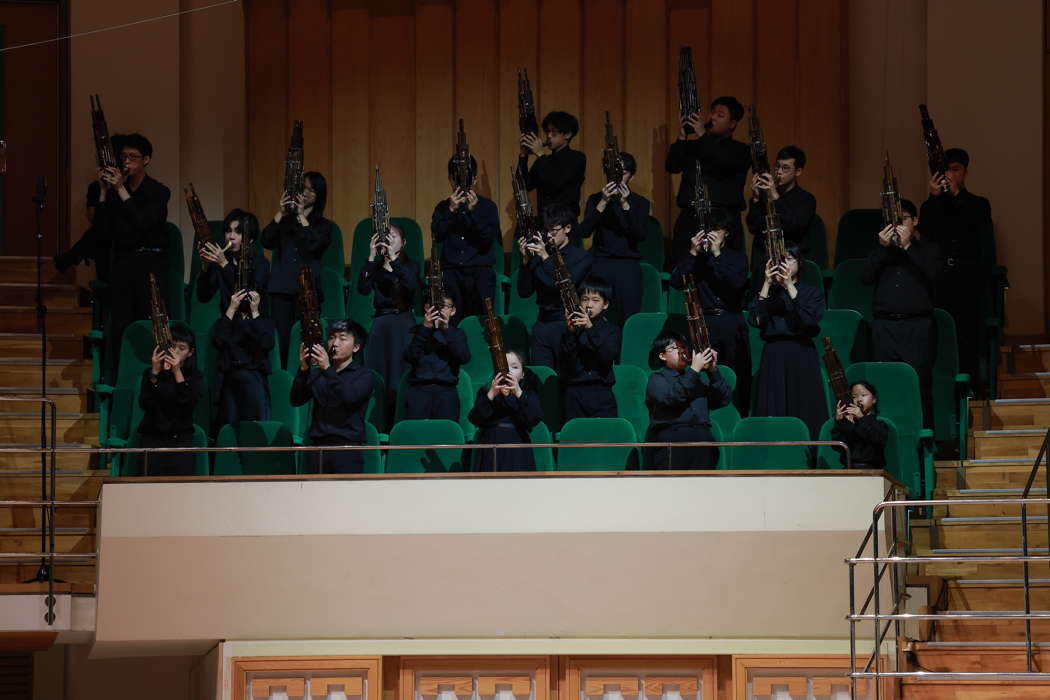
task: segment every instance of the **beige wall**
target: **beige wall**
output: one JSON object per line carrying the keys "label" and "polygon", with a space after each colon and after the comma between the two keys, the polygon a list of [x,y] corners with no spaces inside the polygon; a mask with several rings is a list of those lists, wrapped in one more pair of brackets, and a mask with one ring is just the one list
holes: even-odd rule
{"label": "beige wall", "polygon": [[[191,694],[191,673],[200,668],[203,659],[187,656],[139,657],[112,659],[90,659],[90,645],[55,645],[48,650],[34,654],[34,700],[140,700],[145,697],[154,700],[210,700],[216,695]],[[218,656],[214,652],[206,657],[216,668],[219,661]]]}

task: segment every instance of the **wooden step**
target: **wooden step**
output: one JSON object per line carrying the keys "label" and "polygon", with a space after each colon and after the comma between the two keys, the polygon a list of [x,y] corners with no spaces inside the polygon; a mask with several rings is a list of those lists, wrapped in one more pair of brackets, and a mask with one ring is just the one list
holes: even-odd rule
{"label": "wooden step", "polygon": [[[0,260],[0,280],[9,283],[35,284],[37,280],[37,258],[33,256],[2,256]],[[71,269],[63,273],[58,272],[49,256],[44,256],[42,260],[42,282],[52,284],[70,284],[75,280]]]}
{"label": "wooden step", "polygon": [[1050,372],[1010,374],[999,379],[999,397],[1005,399],[1017,398],[1021,399],[1050,397]]}
{"label": "wooden step", "polygon": [[[98,445],[99,413],[90,414],[60,414],[56,420],[57,438],[60,443],[72,443],[94,445]],[[40,414],[0,413],[0,435],[4,440],[19,443],[39,443],[40,433]],[[45,429],[50,432],[50,424]]]}
{"label": "wooden step", "polygon": [[[939,548],[950,549],[1018,548],[1021,544],[1021,526],[1019,518],[1005,517],[1007,518],[941,518],[937,524],[937,540]],[[1028,537],[1029,547],[1047,547],[1047,525],[1045,516],[1030,516],[1028,524]]]}
{"label": "wooden step", "polygon": [[[79,307],[79,299],[80,293],[77,287],[69,283],[64,284],[43,284],[42,289],[44,296],[44,304],[49,314],[53,310],[59,308],[69,309]],[[30,306],[35,308],[37,301],[36,296],[37,292],[36,283],[18,283],[0,282],[0,299],[4,300],[4,305],[19,306]]]}
{"label": "wooden step", "polygon": [[[57,562],[54,568],[55,578],[74,584],[84,584],[93,586],[96,582],[96,567],[94,562],[75,563],[62,564]],[[30,579],[36,575],[39,565],[39,560],[32,561],[6,562],[0,561],[0,584],[7,584],[20,583]]]}
{"label": "wooden step", "polygon": [[[976,619],[970,620],[952,619],[936,620],[935,627],[937,641],[948,642],[1025,642],[1025,621],[1017,619]],[[1050,642],[1050,620],[1032,620],[1032,640],[1042,642]]]}
{"label": "wooden step", "polygon": [[981,430],[1039,428],[1045,431],[1050,425],[1050,399],[1002,399],[970,405],[970,413],[971,426],[975,430]]}
{"label": "wooden step", "polygon": [[[57,451],[56,456],[56,468],[66,472],[84,472],[97,469],[103,461],[99,455],[88,452],[67,452]],[[0,454],[0,475],[13,471],[36,471],[40,465],[39,453],[31,453],[5,452]],[[4,448],[22,448],[32,446],[24,443],[3,443]],[[91,447],[86,445],[59,444],[59,448],[76,448]],[[47,463],[50,469],[50,456]]]}
{"label": "wooden step", "polygon": [[[953,517],[977,517],[1020,516],[1020,504],[976,504],[969,501],[995,499],[1020,499],[1024,491],[1023,486],[1011,488],[975,489],[936,491],[934,495],[935,499],[951,500],[952,504],[948,506],[935,506],[933,512],[934,518]],[[1041,484],[1035,484],[1029,494],[1030,498],[1044,498],[1046,493],[1045,481]],[[1032,503],[1028,508],[1028,515],[1047,515],[1047,507]]]}
{"label": "wooden step", "polygon": [[[46,371],[47,386],[75,388],[85,391],[91,387],[92,369],[90,360],[70,360],[48,359]],[[0,358],[0,386],[25,387],[39,386],[41,373],[39,360],[30,358]]]}
{"label": "wooden step", "polygon": [[[948,582],[947,610],[985,611],[1024,610],[1023,579],[1017,579],[965,579]],[[1030,577],[1042,579],[1030,584],[1030,602],[1032,609],[1050,610],[1050,570],[1045,566],[1033,565],[1030,569]]]}
{"label": "wooden step", "polygon": [[[950,579],[997,579],[1001,578],[1020,579],[1023,575],[1022,563],[962,563],[944,562],[946,563],[922,564],[918,566],[922,575],[939,576]],[[1030,576],[1050,577],[1050,572],[1044,567],[1040,568],[1033,564],[1030,568]],[[1013,554],[1019,554],[1020,550],[1009,552]],[[1046,552],[1035,552],[1041,554]]]}
{"label": "wooden step", "polygon": [[[1034,460],[1011,460],[989,460],[985,462],[970,460],[963,462],[962,467],[936,466],[936,482],[938,487],[948,489],[971,489],[1012,488],[1025,487]],[[1036,485],[1046,485],[1045,468],[1040,468],[1037,474]]]}
{"label": "wooden step", "polygon": [[[40,355],[40,336],[36,333],[0,333],[0,357],[23,358],[34,358]],[[49,324],[47,357],[59,359],[84,359],[86,355],[85,342],[83,336],[66,333],[55,333],[56,329],[52,329]]]}
{"label": "wooden step", "polygon": [[[12,528],[0,530],[0,552],[11,553],[40,553],[40,529],[32,528]],[[87,528],[56,528],[55,541],[55,553],[80,553],[96,551],[94,532]]]}
{"label": "wooden step", "polygon": [[1017,429],[1019,430],[997,430],[973,431],[972,436],[974,458],[979,459],[1009,458],[1022,460],[1026,458],[1034,459],[1037,455],[1045,437],[1045,429],[1031,430]]}
{"label": "wooden step", "polygon": [[[49,329],[59,329],[66,334],[84,335],[91,330],[92,318],[92,312],[90,308],[78,309],[55,308],[48,311],[47,321]],[[35,308],[30,306],[2,305],[0,309],[0,331],[7,333],[35,333],[38,329],[38,323]]]}
{"label": "wooden step", "polygon": [[[74,388],[48,388],[47,393],[47,398],[55,402],[57,412],[62,413],[90,413],[90,394],[86,391]],[[30,413],[39,411],[41,404],[18,401],[8,401],[0,399],[0,413]],[[14,396],[12,397],[36,398],[40,397],[40,387],[0,387],[0,397]],[[50,416],[50,408],[46,411]]]}
{"label": "wooden step", "polygon": [[1001,349],[999,369],[1008,373],[1022,373],[1050,371],[1050,345],[1044,344],[1032,344],[1015,346]]}
{"label": "wooden step", "polygon": [[[62,501],[86,501],[98,499],[103,479],[109,475],[105,472],[71,473],[62,472],[55,478],[56,499]],[[37,501],[41,499],[41,484],[39,473],[27,471],[22,473],[0,472],[0,492],[5,500]],[[39,527],[41,522],[39,506],[0,507],[0,528],[23,527]],[[63,527],[90,527],[95,526],[96,506],[56,506],[56,525]],[[50,489],[50,480],[46,486]]]}

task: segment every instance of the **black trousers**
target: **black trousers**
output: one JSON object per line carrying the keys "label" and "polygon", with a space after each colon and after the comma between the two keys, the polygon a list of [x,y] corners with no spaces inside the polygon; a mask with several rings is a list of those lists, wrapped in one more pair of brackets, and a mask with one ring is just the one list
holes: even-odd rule
{"label": "black trousers", "polygon": [[705,319],[712,345],[718,354],[718,363],[729,366],[737,374],[738,386],[745,396],[750,396],[749,391],[744,391],[750,385],[751,365],[750,349],[748,339],[748,329],[741,312],[724,312],[720,314],[706,313]]}
{"label": "black trousers", "polygon": [[[671,447],[662,446],[646,448],[645,469],[685,469],[696,470],[716,468],[719,455],[719,448],[713,446],[707,447],[690,446],[684,447]],[[655,430],[650,430],[646,442],[690,442],[713,441],[714,437],[709,427],[697,425],[682,424],[669,426]]]}
{"label": "black trousers", "polygon": [[406,389],[404,418],[409,420],[426,419],[446,419],[458,422],[460,417],[460,402],[456,386],[440,384],[425,384],[413,385],[409,384]]}
{"label": "black trousers", "polygon": [[[671,270],[676,262],[683,259],[689,252],[692,237],[698,232],[698,223],[691,209],[681,209],[674,225],[671,256],[666,261],[667,271]],[[746,250],[743,239],[743,227],[740,212],[729,211],[730,224],[728,232],[727,247],[742,252]]]}
{"label": "black trousers", "polygon": [[[472,315],[484,316],[486,312],[483,299],[491,298],[495,301],[496,274],[491,266],[474,266],[457,268],[447,267],[443,270],[443,275],[446,294],[454,301],[457,311],[452,321],[456,326],[462,318]],[[496,308],[496,315],[500,314],[503,310]]]}
{"label": "black trousers", "polygon": [[923,411],[923,422],[926,427],[933,428],[933,363],[937,352],[936,322],[930,317],[896,320],[882,319],[876,318],[872,324],[872,332],[874,359],[880,362],[904,362],[913,367],[918,375]]}
{"label": "black trousers", "polygon": [[567,330],[566,322],[561,319],[547,321],[541,320],[534,324],[531,337],[531,365],[544,365],[558,370],[558,359],[562,339]]}
{"label": "black trousers", "polygon": [[261,371],[249,369],[236,369],[223,374],[219,402],[219,410],[217,428],[228,423],[234,426],[241,421],[270,421],[270,398],[266,378]]}
{"label": "black trousers", "polygon": [[278,337],[281,368],[286,368],[288,355],[291,329],[299,316],[297,300],[296,296],[292,294],[276,293],[270,293],[270,309]]}
{"label": "black trousers", "polygon": [[983,334],[982,329],[987,306],[982,303],[981,296],[986,290],[987,286],[980,281],[977,261],[969,259],[954,259],[954,264],[949,265],[947,261],[943,261],[938,273],[935,295],[935,305],[947,311],[955,322],[959,355],[960,371],[968,373],[975,382],[980,380],[978,373]]}
{"label": "black trousers", "polygon": [[111,264],[111,258],[112,250],[110,244],[104,240],[99,230],[93,226],[88,228],[67,252],[55,257],[60,258],[65,257],[63,264],[76,264],[82,261],[93,260],[95,264],[97,280],[108,281]]}
{"label": "black trousers", "polygon": [[564,417],[566,421],[573,418],[587,417],[614,418],[618,416],[616,399],[611,387],[600,384],[571,384],[566,386],[564,394]]}
{"label": "black trousers", "polygon": [[[146,453],[134,456],[139,458],[133,461],[129,472],[134,475],[147,476],[196,476],[196,453]],[[175,447],[193,447],[193,434],[163,435],[142,434],[139,441],[139,445],[144,448]]]}
{"label": "black trousers", "polygon": [[110,284],[110,291],[107,296],[110,309],[109,327],[105,329],[108,383],[115,384],[117,380],[122,337],[125,330],[132,322],[150,318],[149,272],[156,274],[159,290],[167,303],[166,253],[146,252],[131,252],[121,256],[115,265]]}
{"label": "black trousers", "polygon": [[[364,462],[363,453],[359,451],[341,450],[339,451],[313,452],[307,452],[304,467],[304,472],[310,474],[363,474]],[[309,443],[313,446],[333,445],[340,446],[359,444],[364,444],[350,442],[343,438],[333,437],[329,438],[311,438]]]}
{"label": "black trousers", "polygon": [[625,258],[595,257],[591,272],[592,275],[603,279],[612,287],[613,293],[608,314],[611,321],[621,326],[630,316],[641,311],[642,303],[642,273],[639,259]]}

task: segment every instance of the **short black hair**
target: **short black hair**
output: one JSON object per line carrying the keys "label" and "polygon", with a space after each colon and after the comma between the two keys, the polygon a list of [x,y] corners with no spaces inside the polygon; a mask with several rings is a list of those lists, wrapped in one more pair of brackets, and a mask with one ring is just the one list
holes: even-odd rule
{"label": "short black hair", "polygon": [[544,208],[542,216],[545,228],[549,230],[555,227],[566,226],[574,226],[576,223],[576,216],[570,207],[563,204],[550,204]]}
{"label": "short black hair", "polygon": [[303,174],[304,182],[308,180],[315,193],[316,197],[310,216],[311,221],[316,221],[323,217],[327,201],[327,182],[325,177],[320,173],[316,171],[309,171]]}
{"label": "short black hair", "polygon": [[248,242],[253,242],[257,240],[260,230],[259,223],[257,217],[252,213],[239,208],[235,208],[228,213],[224,219],[222,225],[222,229],[223,235],[230,227],[231,223],[238,222],[238,232],[247,237]]}
{"label": "short black hair", "polygon": [[901,199],[901,206],[902,212],[905,212],[909,214],[914,218],[918,218],[918,210],[915,204],[911,200],[905,199]]}
{"label": "short black hair", "polygon": [[337,333],[348,333],[352,335],[356,344],[359,346],[358,352],[363,351],[367,341],[368,335],[367,331],[356,321],[352,319],[342,319],[331,322],[328,328],[328,338]]}
{"label": "short black hair", "polygon": [[579,287],[579,291],[580,297],[586,293],[594,293],[600,295],[604,301],[611,303],[613,295],[613,290],[609,282],[600,276],[591,275],[583,280]]}
{"label": "short black hair", "polygon": [[620,152],[620,158],[623,164],[625,170],[633,175],[637,173],[637,162],[633,155],[627,152]]}
{"label": "short black hair", "polygon": [[545,116],[541,125],[543,130],[546,131],[552,127],[558,131],[569,135],[570,140],[578,134],[579,130],[579,123],[576,117],[564,111],[552,111]]}
{"label": "short black hair", "polygon": [[189,347],[191,351],[191,355],[185,360],[184,367],[189,370],[196,370],[196,339],[195,335],[190,327],[184,323],[176,321],[170,324],[171,335],[174,342],[185,342]]}
{"label": "short black hair", "polygon": [[662,363],[658,356],[665,351],[665,348],[673,342],[688,347],[689,343],[686,338],[677,332],[664,329],[653,341],[649,355],[649,363],[651,367],[659,367]]}
{"label": "short black hair", "polygon": [[722,105],[726,106],[729,110],[731,119],[738,122],[744,117],[744,108],[737,98],[730,96],[721,96],[712,101],[711,106],[711,110],[717,106]]}
{"label": "short black hair", "polygon": [[968,168],[970,160],[968,152],[961,148],[950,148],[945,151],[945,159],[947,164],[956,163],[961,164],[964,168]]}
{"label": "short black hair", "polygon": [[872,415],[877,415],[878,411],[878,399],[879,397],[877,388],[870,382],[865,380],[851,382],[850,387],[851,394],[853,387],[859,385],[863,387],[872,395],[875,400],[871,412]]}
{"label": "short black hair", "polygon": [[713,207],[709,216],[709,223],[714,231],[723,230],[727,232],[727,237],[731,235],[730,228],[732,222],[732,218],[727,210],[721,207]]}
{"label": "short black hair", "polygon": [[[473,155],[469,155],[469,164],[470,178],[472,181],[477,177],[478,171],[478,165],[476,159]],[[455,177],[456,171],[456,166],[455,157],[449,159],[448,164],[448,176],[450,179]]]}
{"label": "short black hair", "polygon": [[796,259],[798,263],[798,274],[800,278],[803,271],[805,259],[802,249],[798,243],[793,241],[785,241],[785,251],[787,255]]}
{"label": "short black hair", "polygon": [[152,158],[153,152],[153,148],[151,143],[146,137],[139,133],[135,132],[127,135],[120,135],[120,141],[116,142],[111,138],[111,143],[114,149],[114,153],[119,157],[120,153],[124,148],[128,148],[136,150],[143,156]]}
{"label": "short black hair", "polygon": [[793,145],[781,147],[777,154],[776,160],[794,159],[795,163],[795,167],[800,169],[805,167],[806,163],[806,155],[802,149]]}

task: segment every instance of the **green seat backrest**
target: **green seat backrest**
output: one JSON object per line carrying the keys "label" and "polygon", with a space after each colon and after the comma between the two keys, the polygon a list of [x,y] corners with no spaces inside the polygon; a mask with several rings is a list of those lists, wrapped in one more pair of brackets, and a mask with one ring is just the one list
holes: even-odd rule
{"label": "green seat backrest", "polygon": [[531,329],[538,319],[539,310],[535,294],[523,298],[517,292],[519,275],[529,273],[520,269],[512,272],[507,310],[509,314],[521,320],[527,328]]}
{"label": "green seat backrest", "polygon": [[[469,362],[462,366],[469,376],[473,385],[479,388],[490,383],[494,371],[488,346],[484,332],[483,317],[469,316],[460,320],[459,327],[465,333],[471,357]],[[512,315],[500,317],[504,347],[508,350],[527,351],[528,345],[528,333],[524,323],[518,318]]]}
{"label": "green seat backrest", "polygon": [[[463,449],[458,447],[443,449],[409,450],[390,449],[387,456],[386,473],[463,472]],[[448,420],[406,420],[396,423],[390,433],[389,445],[461,445],[465,442],[463,432],[458,423]]]}
{"label": "green seat backrest", "polygon": [[224,310],[220,308],[220,296],[217,291],[208,301],[203,302],[198,299],[196,291],[196,284],[189,287],[189,322],[191,327],[195,332],[208,334],[214,324],[222,315]]}
{"label": "green seat backrest", "polygon": [[[552,447],[534,447],[532,450],[533,457],[537,471],[553,471],[555,467]],[[551,434],[545,423],[541,421],[530,431],[530,442],[537,444],[551,444],[553,441]]]}
{"label": "green seat backrest", "polygon": [[[899,480],[903,481],[900,466],[900,445],[897,427],[891,419],[879,416],[878,420],[886,424],[889,430],[886,446],[884,452],[886,460],[886,471]],[[845,468],[841,461],[839,452],[833,446],[819,446],[817,451],[816,468],[821,469],[838,469]],[[819,440],[824,441],[832,440],[832,431],[835,422],[835,418],[830,418],[821,426]]]}
{"label": "green seat backrest", "polygon": [[[457,385],[457,394],[460,406],[458,422],[464,433],[465,438],[470,441],[476,428],[468,419],[468,414],[473,405],[474,395],[471,379],[465,370],[461,367],[459,371],[459,379]],[[394,422],[399,422],[405,419],[406,400],[408,396],[408,381],[409,373],[407,369],[403,374],[399,383],[396,399]]]}
{"label": "green seat backrest", "polygon": [[165,293],[169,320],[182,320],[186,318],[185,309],[185,288],[184,276],[185,270],[183,252],[183,241],[181,231],[175,223],[167,222],[166,228],[168,243],[166,279],[167,289]]}
{"label": "green seat backrest", "polygon": [[331,241],[329,246],[325,250],[322,255],[322,267],[336,272],[341,280],[344,273],[345,264],[344,245],[341,228],[335,222],[331,222]]}
{"label": "green seat backrest", "polygon": [[650,264],[643,262],[639,265],[642,272],[642,293],[641,312],[654,313],[667,311],[666,302],[659,269]]}
{"label": "green seat backrest", "polygon": [[[557,471],[615,471],[638,467],[639,459],[637,448],[632,446],[620,447],[611,445],[591,448],[578,448],[558,447]],[[575,418],[565,423],[559,434],[559,443],[635,443],[637,439],[634,429],[629,421],[624,418]]]}
{"label": "green seat backrest", "polygon": [[[258,475],[291,474],[296,473],[294,452],[218,452],[215,459],[214,475]],[[244,421],[235,426],[227,424],[220,430],[216,443],[216,447],[289,447],[293,445],[292,434],[285,424],[275,421]]]}
{"label": "green seat backrest", "polygon": [[346,308],[343,281],[343,269],[336,270],[326,266],[321,269],[321,284],[324,298],[321,304],[321,315],[326,318],[346,318]]}
{"label": "green seat backrest", "polygon": [[651,370],[648,357],[652,343],[659,335],[667,323],[669,316],[665,313],[638,313],[631,316],[626,322],[623,329],[620,357],[620,364],[635,366],[647,372]]}
{"label": "green seat backrest", "polygon": [[883,227],[881,209],[852,209],[843,213],[838,225],[838,229],[836,237],[835,258],[836,267],[843,261],[854,258],[864,258],[874,249],[878,233]]}
{"label": "green seat backrest", "polygon": [[[127,459],[120,462],[114,460],[113,467],[114,471],[113,475],[121,477],[136,476],[143,476],[142,466],[144,462],[141,453],[126,454]],[[194,459],[195,476],[209,476],[209,457],[207,452],[197,452]],[[208,439],[204,430],[199,425],[194,425],[193,447],[207,447]],[[134,448],[140,446],[139,435],[136,430],[132,435],[129,447]]]}
{"label": "green seat backrest", "polygon": [[815,340],[819,354],[823,357],[823,336],[829,337],[844,368],[856,361],[860,360],[857,353],[860,347],[858,337],[861,330],[862,317],[860,313],[853,309],[834,308],[826,310],[820,322],[820,336]]}
{"label": "green seat backrest", "polygon": [[563,420],[562,389],[557,371],[549,367],[540,365],[527,365],[526,370],[526,385],[533,385],[538,387],[543,417],[541,423],[545,424],[551,434],[561,429]]}
{"label": "green seat backrest", "polygon": [[813,261],[821,270],[829,268],[828,259],[827,233],[825,224],[819,214],[815,214],[812,220],[806,239],[808,247],[808,251],[806,254],[807,260]]}
{"label": "green seat backrest", "polygon": [[834,272],[832,285],[828,297],[828,307],[834,309],[853,309],[860,313],[862,317],[870,321],[872,317],[872,307],[874,286],[866,285],[861,281],[861,275],[866,259],[850,259],[842,262],[837,265]]}
{"label": "green seat backrest", "polygon": [[[361,269],[367,261],[369,253],[369,245],[373,230],[371,217],[358,222],[354,230],[349,263],[350,269],[349,281],[355,287]],[[391,217],[391,224],[400,228],[405,234],[407,255],[419,266],[421,275],[423,270],[424,254],[421,228],[414,219],[403,217]]]}
{"label": "green seat backrest", "polygon": [[120,345],[120,359],[118,369],[117,386],[136,386],[142,377],[143,371],[151,366],[154,343],[151,320],[140,320],[130,324],[125,328]]}
{"label": "green seat backrest", "polygon": [[731,391],[735,391],[737,384],[737,374],[730,366],[718,364],[718,369],[722,377],[728,385]]}
{"label": "green seat backrest", "polygon": [[294,441],[300,444],[308,429],[308,425],[302,422],[302,413],[299,407],[291,406],[290,395],[294,374],[276,367],[267,378],[269,387],[271,406],[271,420],[284,424],[289,429]]}
{"label": "green seat backrest", "polygon": [[[804,446],[787,446],[757,445],[755,446],[735,446],[728,448],[730,454],[728,460],[731,469],[808,469],[808,448]],[[782,441],[805,441],[810,439],[808,428],[804,422],[794,417],[749,417],[740,420],[734,428],[731,440],[735,442]]]}
{"label": "green seat backrest", "polygon": [[632,365],[621,365],[614,365],[615,383],[612,388],[616,400],[618,417],[628,420],[633,427],[637,438],[642,439],[646,436],[649,423],[649,410],[645,403],[646,391],[649,375],[648,371]]}
{"label": "green seat backrest", "polygon": [[[363,473],[384,473],[385,469],[384,464],[384,456],[381,450],[370,450],[363,452],[363,461],[364,459]],[[365,420],[365,445],[376,446],[380,444],[378,431],[374,425]]]}
{"label": "green seat backrest", "polygon": [[742,419],[738,409],[733,403],[710,412],[711,423],[713,427],[717,426],[722,435],[732,435],[736,426]]}
{"label": "green seat backrest", "polygon": [[948,312],[937,307],[934,311],[934,319],[937,325],[937,351],[933,367],[933,414],[935,438],[938,442],[958,439],[959,425],[959,406],[956,395],[956,375],[960,372],[956,329],[954,320]]}
{"label": "green seat backrest", "polygon": [[824,289],[824,279],[822,270],[818,264],[812,260],[806,259],[800,275],[800,281],[815,287],[820,290],[823,295]]}
{"label": "green seat backrest", "polygon": [[639,247],[642,257],[642,261],[649,264],[659,271],[664,269],[666,253],[662,227],[659,221],[651,215],[648,219],[646,238],[640,242]]}

